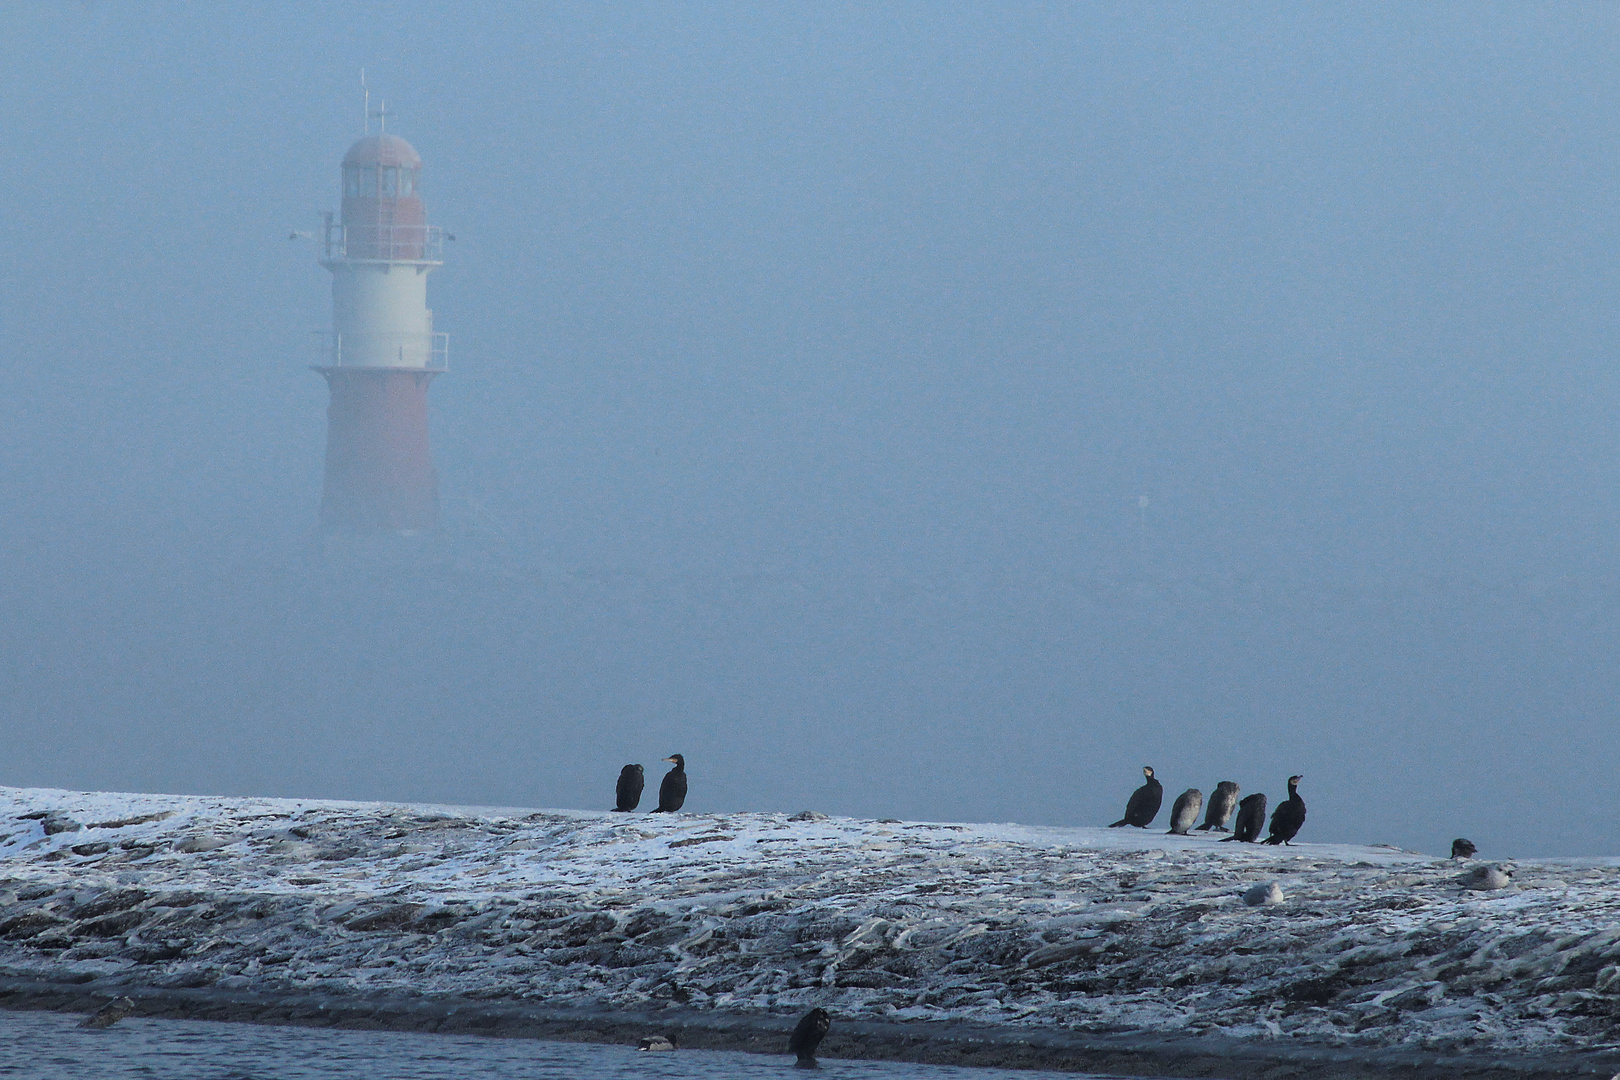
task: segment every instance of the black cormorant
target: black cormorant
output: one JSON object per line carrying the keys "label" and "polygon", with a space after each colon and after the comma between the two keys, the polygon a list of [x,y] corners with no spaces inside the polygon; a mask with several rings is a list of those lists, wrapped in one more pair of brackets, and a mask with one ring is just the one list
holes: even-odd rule
{"label": "black cormorant", "polygon": [[1280,803],[1272,815],[1270,823],[1270,835],[1262,842],[1271,845],[1289,844],[1299,831],[1306,819],[1306,805],[1296,791],[1302,775],[1290,776],[1287,784],[1289,795],[1288,799]]}
{"label": "black cormorant", "polygon": [[1169,834],[1186,835],[1196,821],[1204,801],[1202,792],[1198,789],[1189,789],[1177,798],[1172,809]]}
{"label": "black cormorant", "polygon": [[1221,842],[1253,842],[1258,838],[1266,820],[1267,796],[1263,793],[1254,793],[1242,799],[1239,805],[1231,836],[1223,838]]}
{"label": "black cormorant", "polygon": [[798,1023],[790,1038],[789,1051],[797,1056],[796,1067],[803,1068],[818,1068],[815,1052],[830,1027],[830,1016],[824,1009],[815,1008],[805,1015]]}
{"label": "black cormorant", "polygon": [[1451,850],[1451,858],[1471,858],[1477,853],[1477,848],[1472,841],[1465,838],[1458,838],[1453,840]]}
{"label": "black cormorant", "polygon": [[1220,781],[1208,801],[1205,822],[1198,827],[1198,831],[1229,831],[1227,826],[1237,805],[1240,788],[1237,783],[1230,781]]}
{"label": "black cormorant", "polygon": [[673,762],[674,766],[662,780],[659,792],[659,805],[651,812],[677,812],[682,808],[687,794],[688,786],[687,778],[684,768],[684,757],[679,754],[674,754],[663,761]]}
{"label": "black cormorant", "polygon": [[1162,785],[1154,777],[1154,770],[1148,766],[1143,766],[1145,783],[1134,791],[1128,802],[1125,816],[1120,820],[1112,823],[1111,828],[1129,825],[1144,828],[1148,826],[1156,816],[1162,803],[1163,793]]}
{"label": "black cormorant", "polygon": [[644,767],[639,764],[627,764],[622,769],[616,784],[616,803],[615,812],[629,812],[637,809],[644,787]]}

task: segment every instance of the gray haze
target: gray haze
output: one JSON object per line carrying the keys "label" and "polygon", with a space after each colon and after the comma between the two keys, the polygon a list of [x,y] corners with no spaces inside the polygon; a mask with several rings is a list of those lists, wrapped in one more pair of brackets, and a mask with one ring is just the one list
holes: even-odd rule
{"label": "gray haze", "polygon": [[[0,314],[8,389],[0,406],[0,783],[607,808],[620,764],[686,754],[696,810],[804,808],[878,816],[1106,824],[1150,762],[1173,794],[1228,778],[1280,799],[1286,774],[1304,772],[1308,838],[1390,842],[1436,852],[1466,834],[1487,854],[1620,853],[1616,311],[1620,16],[1611,5],[950,5],[728,5],[554,4],[5,5],[0,20]],[[338,204],[338,160],[360,127],[360,67],[421,154],[430,219],[458,235],[429,295],[454,368],[430,393],[447,526],[441,541],[416,547],[316,542],[326,390],[304,351],[331,308],[313,246],[286,239]]]}

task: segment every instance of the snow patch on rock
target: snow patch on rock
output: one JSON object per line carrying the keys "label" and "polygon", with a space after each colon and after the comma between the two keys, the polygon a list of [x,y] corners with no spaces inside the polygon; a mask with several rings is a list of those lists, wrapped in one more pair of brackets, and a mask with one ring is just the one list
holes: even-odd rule
{"label": "snow patch on rock", "polygon": [[641,1011],[668,1006],[736,1013],[798,1014],[816,1004],[848,1019],[963,1020],[1020,1027],[1299,1040],[1335,1046],[1540,1053],[1620,1047],[1620,859],[1519,861],[1510,888],[1478,889],[1459,879],[1455,862],[1388,848],[1309,844],[1272,848],[1130,830],[872,821],[781,814],[643,815],[294,800],[136,795],[0,788],[0,975],[158,987],[252,987],[265,991],[447,995]]}

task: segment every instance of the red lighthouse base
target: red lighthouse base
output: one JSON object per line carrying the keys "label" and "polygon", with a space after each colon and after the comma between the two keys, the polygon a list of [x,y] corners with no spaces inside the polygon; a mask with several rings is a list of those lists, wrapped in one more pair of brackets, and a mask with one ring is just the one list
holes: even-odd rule
{"label": "red lighthouse base", "polygon": [[439,521],[437,476],[429,454],[426,391],[435,371],[395,368],[322,367],[330,389],[325,481],[319,520],[324,528],[403,532],[435,530]]}

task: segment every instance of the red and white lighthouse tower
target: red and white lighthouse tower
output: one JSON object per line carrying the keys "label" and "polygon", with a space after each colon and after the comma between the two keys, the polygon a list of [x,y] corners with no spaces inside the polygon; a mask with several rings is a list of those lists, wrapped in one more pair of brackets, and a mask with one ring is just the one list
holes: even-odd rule
{"label": "red and white lighthouse tower", "polygon": [[447,335],[435,333],[426,294],[428,274],[442,264],[442,231],[427,224],[420,188],[421,159],[408,142],[395,136],[383,134],[361,138],[349,149],[342,162],[341,218],[326,214],[324,267],[333,273],[333,321],[316,368],[328,381],[330,392],[324,490],[319,519],[325,529],[407,533],[434,530],[439,523],[437,477],[429,452],[426,393],[434,376],[447,370]]}

